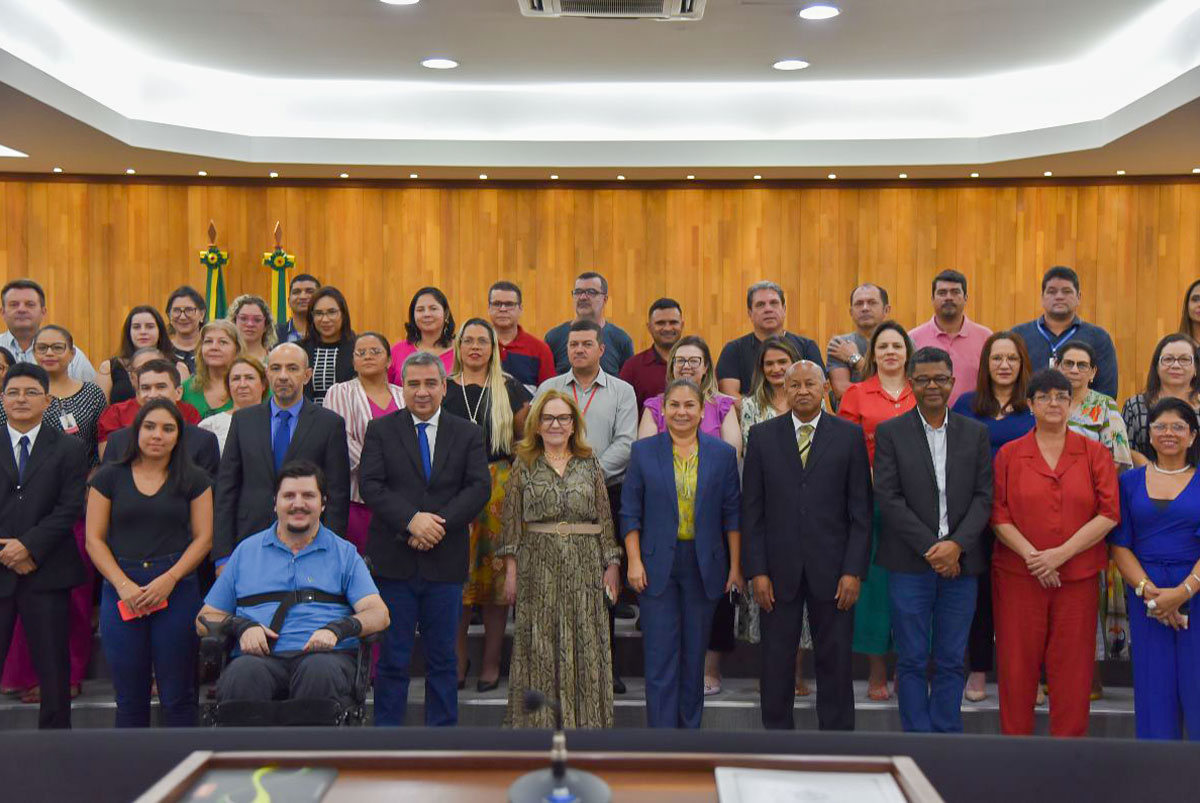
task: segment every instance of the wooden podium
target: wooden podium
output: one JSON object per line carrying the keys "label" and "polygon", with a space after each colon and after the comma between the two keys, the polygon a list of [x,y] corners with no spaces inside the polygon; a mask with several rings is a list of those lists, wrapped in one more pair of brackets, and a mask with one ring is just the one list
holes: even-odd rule
{"label": "wooden podium", "polygon": [[[185,799],[197,782],[210,770],[256,770],[269,766],[285,768],[322,767],[338,771],[321,803],[371,803],[375,801],[422,800],[450,803],[505,800],[508,787],[522,774],[548,766],[548,752],[437,752],[433,751],[325,752],[227,752],[195,751],[138,799],[136,803],[171,803]],[[773,756],[714,753],[570,753],[570,766],[597,774],[611,787],[614,800],[623,803],[669,803],[718,800],[714,769],[721,766],[771,770],[889,774],[910,803],[942,803],[942,799],[912,759],[902,756]]]}

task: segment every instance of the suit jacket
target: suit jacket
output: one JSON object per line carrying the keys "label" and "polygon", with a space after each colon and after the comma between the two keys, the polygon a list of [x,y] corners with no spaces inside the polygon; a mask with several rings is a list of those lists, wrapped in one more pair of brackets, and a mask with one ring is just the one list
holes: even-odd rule
{"label": "suit jacket", "polygon": [[[341,383],[349,381],[357,376],[353,363],[354,339],[338,343],[335,370],[335,383]],[[305,340],[299,342],[308,355],[310,367],[315,361],[315,347],[312,342]],[[304,387],[305,397],[310,400],[314,397],[313,384],[311,379]]]}
{"label": "suit jacket", "polygon": [[805,466],[800,459],[793,416],[789,413],[750,427],[743,472],[742,511],[744,576],[768,575],[777,599],[787,602],[796,597],[803,576],[814,595],[833,600],[841,575],[865,578],[869,561],[872,509],[870,470],[862,428],[826,412],[821,414]]}
{"label": "suit jacket", "polygon": [[[468,579],[469,547],[469,527],[491,497],[491,478],[481,428],[467,420],[444,412],[439,417],[430,481],[425,480],[412,412],[406,409],[371,421],[367,426],[359,469],[359,492],[373,513],[365,552],[373,573],[383,578],[407,580],[417,575],[428,581],[462,583]],[[421,552],[408,547],[408,523],[417,512],[435,513],[445,518],[445,536],[433,549]]]}
{"label": "suit jacket", "polygon": [[[271,434],[270,401],[233,413],[220,465],[216,487],[213,558],[217,560],[227,557],[241,540],[268,527],[275,520],[274,491],[276,476]],[[326,476],[327,499],[322,521],[335,533],[345,536],[349,506],[349,464],[344,423],[340,416],[309,401],[304,401],[284,460],[307,459],[321,467]]]}
{"label": "suit jacket", "polygon": [[[939,497],[932,457],[919,410],[914,409],[905,414],[880,424],[876,432],[876,448],[874,468],[875,492],[882,521],[875,563],[892,571],[922,572],[931,568],[922,555],[938,541]],[[949,538],[961,547],[960,567],[963,574],[978,574],[988,567],[988,556],[984,542],[984,532],[988,525],[993,499],[992,459],[987,429],[984,424],[948,410],[946,442],[946,489]]]}
{"label": "suit jacket", "polygon": [[[183,445],[193,463],[205,473],[211,483],[216,483],[221,457],[219,442],[213,433],[190,424],[186,424],[183,436]],[[132,436],[132,426],[112,432],[109,436],[102,463],[114,463],[122,458],[129,446]]]}
{"label": "suit jacket", "polygon": [[12,596],[20,583],[28,583],[32,589],[43,591],[67,589],[85,582],[85,572],[73,535],[73,527],[85,509],[88,454],[83,442],[43,425],[29,455],[24,485],[18,485],[18,473],[6,427],[0,440],[0,537],[16,538],[28,549],[37,567],[31,574],[21,576],[0,564],[0,598]]}
{"label": "suit jacket", "polygon": [[[668,432],[634,442],[621,496],[620,524],[623,536],[636,529],[640,534],[640,552],[647,576],[646,596],[657,597],[666,589],[672,569],[679,525],[678,497],[676,492],[672,440]],[[740,529],[740,495],[736,451],[722,440],[700,433],[698,443],[697,481],[694,502],[695,524],[695,551],[706,595],[716,600],[723,593],[730,563],[723,534]]]}

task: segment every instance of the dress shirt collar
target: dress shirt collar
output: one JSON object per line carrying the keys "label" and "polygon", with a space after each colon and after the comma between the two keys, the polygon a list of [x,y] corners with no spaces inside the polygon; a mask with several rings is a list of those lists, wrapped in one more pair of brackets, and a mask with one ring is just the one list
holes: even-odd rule
{"label": "dress shirt collar", "polygon": [[[607,376],[602,368],[601,368],[596,376],[592,386],[606,387],[608,383]],[[567,386],[574,385],[580,389],[585,389],[578,383],[573,370],[568,373],[568,377]]]}
{"label": "dress shirt collar", "polygon": [[427,428],[436,430],[440,420],[441,408],[440,406],[427,421],[422,421],[415,413],[411,411],[414,427],[421,423],[426,423],[430,426]]}
{"label": "dress shirt collar", "polygon": [[950,411],[947,407],[942,425],[939,427],[932,426],[925,418],[919,407],[916,410],[924,428],[927,433],[943,433],[946,431],[950,417]]}
{"label": "dress shirt collar", "polygon": [[11,447],[15,455],[21,437],[28,437],[29,441],[29,449],[32,450],[42,426],[40,419],[37,424],[27,432],[22,433],[15,429],[10,424],[7,426]]}
{"label": "dress shirt collar", "polygon": [[815,435],[815,431],[821,418],[822,413],[818,410],[818,414],[811,420],[807,422],[801,422],[794,412],[791,413],[794,429],[797,434],[802,426],[809,426],[813,428],[813,432]]}
{"label": "dress shirt collar", "polygon": [[938,318],[935,314],[930,320],[930,325],[940,334],[952,339],[960,337],[964,337],[968,336],[970,331],[976,325],[970,321],[969,317],[964,314],[962,323],[958,332],[953,334],[947,332],[940,327]]}
{"label": "dress shirt collar", "polygon": [[269,400],[272,421],[275,420],[278,413],[285,409],[292,413],[294,418],[298,418],[305,400],[302,393],[296,402],[290,406],[285,408],[278,405],[275,397],[273,395]]}

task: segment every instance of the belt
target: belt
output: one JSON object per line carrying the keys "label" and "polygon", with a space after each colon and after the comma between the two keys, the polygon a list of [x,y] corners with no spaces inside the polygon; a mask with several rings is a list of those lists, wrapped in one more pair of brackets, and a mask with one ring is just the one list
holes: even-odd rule
{"label": "belt", "polygon": [[562,522],[541,522],[527,523],[526,530],[531,533],[558,535],[564,537],[571,535],[600,535],[603,527],[597,523],[583,522],[579,523],[560,521]]}
{"label": "belt", "polygon": [[298,604],[318,602],[350,604],[345,595],[335,594],[312,588],[304,588],[292,591],[269,592],[245,596],[236,600],[236,607],[248,607],[273,602],[279,603],[269,626],[274,632],[279,633],[289,611]]}

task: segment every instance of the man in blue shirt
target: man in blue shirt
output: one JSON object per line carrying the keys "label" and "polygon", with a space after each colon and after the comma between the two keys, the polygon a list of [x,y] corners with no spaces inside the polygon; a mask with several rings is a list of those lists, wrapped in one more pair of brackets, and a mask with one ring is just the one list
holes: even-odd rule
{"label": "man in blue shirt", "polygon": [[1054,266],[1046,272],[1042,280],[1042,303],[1044,315],[1037,319],[1013,327],[1013,331],[1024,339],[1030,358],[1031,368],[1034,372],[1051,366],[1058,348],[1072,340],[1081,340],[1092,346],[1096,353],[1096,375],[1091,387],[1115,399],[1118,391],[1118,368],[1115,350],[1111,337],[1104,329],[1079,319],[1077,312],[1081,297],[1078,274],[1070,267]]}
{"label": "man in blue shirt", "polygon": [[544,338],[554,358],[556,374],[568,373],[570,366],[567,345],[570,327],[574,320],[592,320],[601,327],[601,335],[605,351],[601,359],[601,366],[606,373],[617,377],[625,361],[634,355],[633,341],[627,333],[615,324],[606,320],[605,311],[608,298],[608,283],[602,275],[593,271],[587,271],[577,277],[572,293],[577,318],[565,322],[549,330]]}
{"label": "man in blue shirt", "polygon": [[323,471],[310,461],[297,460],[284,465],[278,475],[275,498],[277,521],[268,528],[247,538],[237,546],[206,598],[196,624],[201,635],[207,632],[204,620],[227,620],[238,641],[238,655],[224,670],[218,682],[218,700],[269,701],[279,699],[351,699],[358,637],[382,631],[389,625],[389,614],[365,564],[353,545],[319,523],[327,499]]}

